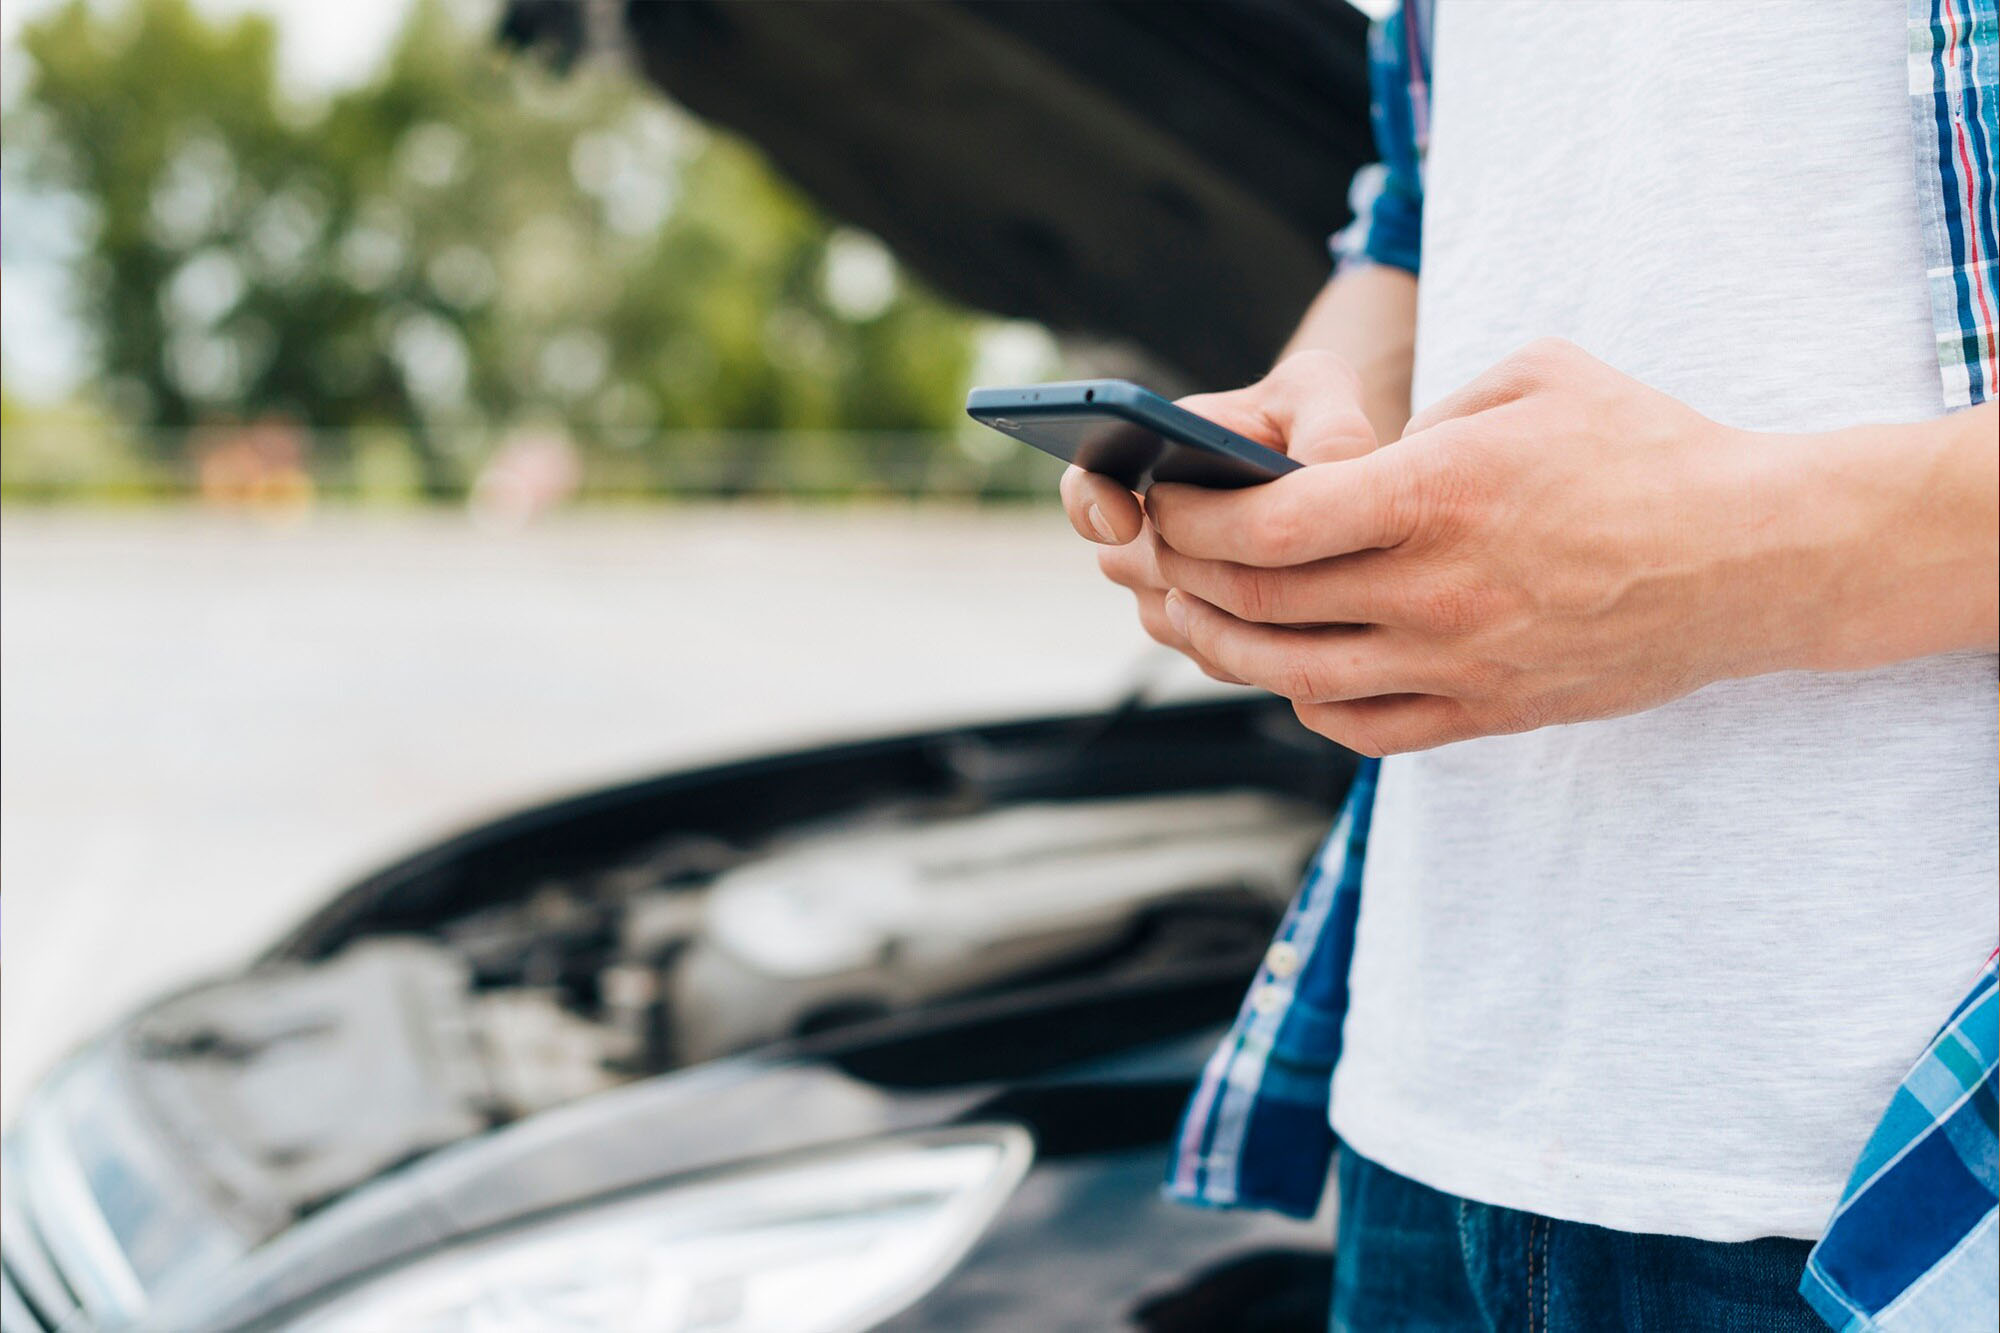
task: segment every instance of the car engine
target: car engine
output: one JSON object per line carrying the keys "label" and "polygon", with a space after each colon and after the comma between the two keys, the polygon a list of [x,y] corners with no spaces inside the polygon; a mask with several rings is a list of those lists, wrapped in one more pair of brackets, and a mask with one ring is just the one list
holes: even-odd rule
{"label": "car engine", "polygon": [[1207,960],[1254,964],[1327,822],[1323,805],[1245,789],[961,808],[884,804],[744,847],[711,835],[676,834],[600,872],[539,883],[518,899],[474,910],[421,932],[363,935],[323,962],[280,961],[182,994],[149,1011],[128,1029],[134,1090],[255,1230],[271,1229],[408,1159],[494,1126],[680,1066],[934,1006]]}

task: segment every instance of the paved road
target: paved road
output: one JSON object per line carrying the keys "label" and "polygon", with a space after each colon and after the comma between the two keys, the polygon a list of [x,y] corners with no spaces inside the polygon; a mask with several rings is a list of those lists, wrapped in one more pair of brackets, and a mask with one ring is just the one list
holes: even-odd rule
{"label": "paved road", "polygon": [[525,800],[689,760],[919,723],[1104,702],[1138,669],[1148,649],[1121,595],[1095,578],[1088,556],[1054,512],[661,508],[574,514],[512,537],[481,533],[455,514],[321,514],[293,528],[197,513],[73,514],[10,510],[0,522],[0,875],[4,888],[4,967],[0,969],[0,1115],[67,1045],[160,988],[244,958],[349,876],[441,831]]}

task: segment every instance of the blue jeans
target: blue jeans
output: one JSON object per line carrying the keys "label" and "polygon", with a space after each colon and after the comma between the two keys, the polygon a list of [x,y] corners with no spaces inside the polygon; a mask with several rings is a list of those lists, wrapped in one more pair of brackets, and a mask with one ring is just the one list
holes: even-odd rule
{"label": "blue jeans", "polygon": [[1377,1333],[1386,1329],[1443,1333],[1611,1333],[1619,1329],[1681,1333],[1829,1333],[1796,1291],[1811,1243],[1794,1239],[1768,1238],[1733,1244],[1616,1231],[1468,1201],[1423,1186],[1343,1148],[1338,1166],[1339,1204],[1331,1325],[1335,1333]]}

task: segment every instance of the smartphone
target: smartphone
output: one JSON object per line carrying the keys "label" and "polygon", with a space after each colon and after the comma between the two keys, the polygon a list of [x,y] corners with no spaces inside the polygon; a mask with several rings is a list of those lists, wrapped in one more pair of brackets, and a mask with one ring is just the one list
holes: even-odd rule
{"label": "smartphone", "polygon": [[969,393],[966,410],[974,419],[1063,460],[1108,477],[1141,494],[1156,480],[1223,489],[1241,488],[1268,481],[1302,466],[1288,456],[1234,433],[1128,381],[1101,379],[1014,387],[975,388]]}

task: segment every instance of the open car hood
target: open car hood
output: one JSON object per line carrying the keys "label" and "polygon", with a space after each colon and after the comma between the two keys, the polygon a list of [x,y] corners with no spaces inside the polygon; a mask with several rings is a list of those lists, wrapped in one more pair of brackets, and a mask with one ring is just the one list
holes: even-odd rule
{"label": "open car hood", "polygon": [[[1237,384],[1261,373],[1328,272],[1324,239],[1349,219],[1346,193],[1355,168],[1371,160],[1364,16],[1343,0],[1237,0],[1233,3],[1013,3],[1008,0],[685,0],[671,5],[628,0],[621,18],[635,60],[656,84],[700,116],[749,138],[828,211],[875,233],[937,290],[977,307],[1075,332],[1126,340],[1201,384]],[[582,10],[564,0],[514,0],[503,29],[517,43],[576,46]]]}

